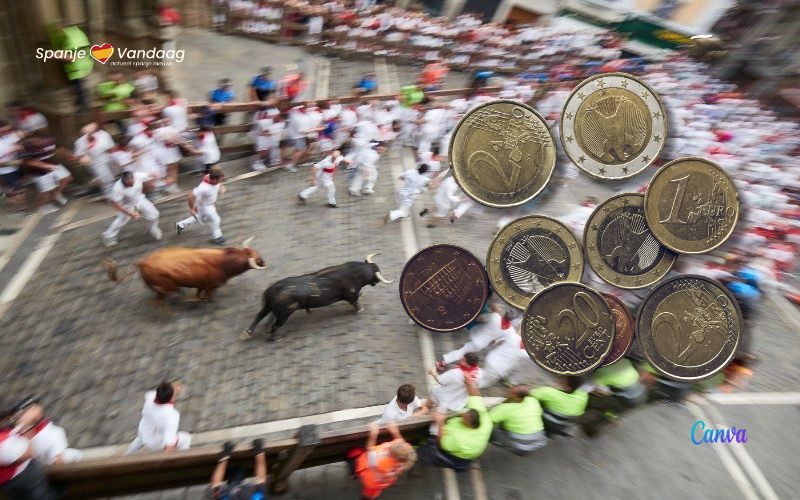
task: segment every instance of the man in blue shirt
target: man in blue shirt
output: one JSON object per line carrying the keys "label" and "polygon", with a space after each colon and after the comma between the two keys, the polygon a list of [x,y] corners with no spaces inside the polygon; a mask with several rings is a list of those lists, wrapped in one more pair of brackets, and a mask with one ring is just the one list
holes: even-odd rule
{"label": "man in blue shirt", "polygon": [[[235,101],[235,93],[232,89],[232,81],[226,78],[219,81],[219,86],[209,94],[209,99],[211,103],[229,103]],[[225,113],[217,112],[214,116],[214,125],[224,125],[226,117]]]}
{"label": "man in blue shirt", "polygon": [[357,83],[355,89],[357,93],[361,95],[366,94],[372,93],[377,89],[378,85],[376,78],[374,73],[365,73],[361,80]]}
{"label": "man in blue shirt", "polygon": [[255,76],[251,81],[250,86],[250,100],[255,101],[255,100],[264,101],[268,99],[275,89],[275,81],[270,77],[271,71],[271,67],[263,67],[259,75]]}

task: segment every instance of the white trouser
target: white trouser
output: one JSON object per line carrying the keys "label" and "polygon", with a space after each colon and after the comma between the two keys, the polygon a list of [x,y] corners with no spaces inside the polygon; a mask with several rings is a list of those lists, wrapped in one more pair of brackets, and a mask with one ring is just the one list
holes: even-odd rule
{"label": "white trouser", "polygon": [[433,143],[436,139],[436,137],[428,134],[423,134],[425,135],[420,135],[419,140],[417,151],[418,157],[424,153],[430,152]]}
{"label": "white trouser", "polygon": [[389,217],[391,221],[395,221],[395,220],[408,217],[410,212],[411,207],[413,203],[417,196],[417,194],[402,193],[398,196],[399,204],[398,209],[390,211]]}
{"label": "white trouser", "polygon": [[[148,227],[148,231],[153,237],[157,237],[158,233],[159,212],[153,204],[148,199],[144,198],[134,206],[129,206],[123,207],[129,210],[135,210],[140,213],[143,218],[149,222]],[[102,234],[103,238],[108,240],[115,239],[124,225],[128,223],[131,218],[127,215],[123,213],[119,213],[108,228]]]}
{"label": "white trouser", "polygon": [[455,362],[462,358],[465,354],[470,353],[478,352],[485,348],[486,346],[472,339],[471,339],[460,348],[443,355],[442,359],[447,365]]}
{"label": "white trouser", "polygon": [[[147,448],[152,451],[163,451],[167,446],[163,446],[160,448],[152,448],[145,445],[143,438],[139,435],[132,441],[124,455],[129,455],[137,452],[145,448]],[[177,434],[177,450],[187,450],[190,448],[191,440],[191,434],[180,430]]]}
{"label": "white trouser", "polygon": [[446,217],[454,204],[449,198],[445,197],[434,197],[434,201],[436,206],[436,210],[434,215],[441,218]]}
{"label": "white trouser", "polygon": [[320,186],[326,189],[327,195],[327,203],[332,204],[336,204],[335,195],[335,187],[332,175],[331,175],[320,170],[316,177],[317,183],[300,192],[300,197],[305,200],[316,192]]}
{"label": "white trouser", "polygon": [[215,206],[197,206],[197,216],[193,215],[179,222],[179,226],[182,228],[195,223],[210,224],[211,228],[212,238],[215,239],[222,236],[221,225],[221,219],[218,214]]}
{"label": "white trouser", "polygon": [[471,209],[476,206],[475,200],[470,199],[461,202],[454,210],[454,217],[459,218]]}
{"label": "white trouser", "polygon": [[514,367],[514,364],[506,360],[502,361],[492,361],[491,359],[487,358],[482,369],[482,375],[478,383],[478,387],[482,389],[493,385],[502,378],[507,377]]}
{"label": "white trouser", "polygon": [[378,170],[376,166],[373,165],[369,166],[361,166],[357,171],[351,183],[350,190],[353,193],[357,193],[361,192],[366,193],[374,193],[373,189],[378,176]]}

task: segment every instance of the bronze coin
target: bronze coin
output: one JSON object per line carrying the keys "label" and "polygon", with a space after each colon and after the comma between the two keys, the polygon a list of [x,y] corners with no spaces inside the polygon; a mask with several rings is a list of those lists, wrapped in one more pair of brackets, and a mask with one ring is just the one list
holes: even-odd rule
{"label": "bronze coin", "polygon": [[716,281],[699,275],[681,275],[665,281],[651,291],[640,306],[636,324],[636,334],[637,340],[648,362],[660,373],[675,380],[690,382],[711,377],[726,367],[733,357],[739,344],[742,330],[742,317],[737,302],[727,289]]}
{"label": "bronze coin", "polygon": [[606,293],[601,294],[610,308],[614,319],[615,329],[614,339],[612,345],[611,350],[601,363],[600,367],[612,364],[620,359],[627,354],[632,345],[634,336],[634,321],[632,316],[622,301],[614,296]]}
{"label": "bronze coin", "polygon": [[481,312],[489,293],[489,280],[481,261],[465,249],[453,245],[441,244],[431,246],[420,251],[409,260],[403,270],[399,284],[401,301],[409,317],[420,326],[429,330],[439,332],[453,331],[464,327],[476,318]]}
{"label": "bronze coin", "polygon": [[521,334],[524,346],[532,360],[546,370],[561,375],[580,375],[588,372],[599,366],[610,352],[614,338],[615,325],[611,310],[608,304],[599,293],[584,284],[572,282],[560,282],[552,285],[533,297],[526,308],[521,328]]}

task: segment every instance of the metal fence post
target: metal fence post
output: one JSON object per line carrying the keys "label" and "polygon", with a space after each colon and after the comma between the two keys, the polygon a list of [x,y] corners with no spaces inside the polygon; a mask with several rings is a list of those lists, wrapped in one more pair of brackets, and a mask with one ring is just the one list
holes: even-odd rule
{"label": "metal fence post", "polygon": [[270,493],[277,495],[282,495],[289,491],[289,486],[288,480],[291,474],[300,467],[305,460],[321,441],[317,425],[302,425],[298,430],[296,437],[298,440],[298,445],[290,452],[286,461],[279,465],[276,470],[272,475],[270,483]]}

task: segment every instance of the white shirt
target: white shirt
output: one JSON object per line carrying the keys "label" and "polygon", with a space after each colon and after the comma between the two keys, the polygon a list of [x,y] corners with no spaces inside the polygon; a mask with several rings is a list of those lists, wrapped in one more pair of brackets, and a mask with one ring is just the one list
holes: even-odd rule
{"label": "white shirt", "polygon": [[41,113],[31,113],[33,114],[28,115],[17,123],[18,128],[22,130],[27,132],[31,132],[48,127],[48,122],[45,116]]}
{"label": "white shirt", "polygon": [[375,167],[378,161],[380,156],[378,152],[371,148],[366,148],[359,151],[355,156],[355,161],[359,164],[364,167]]}
{"label": "white shirt", "polygon": [[[502,316],[497,313],[491,312],[484,314],[479,318],[481,322],[477,323],[470,331],[469,336],[470,340],[480,349],[484,349],[493,341],[502,337],[504,329],[502,327]],[[509,326],[506,330],[513,331],[513,328]]]}
{"label": "white shirt", "polygon": [[145,396],[141,419],[138,428],[138,433],[145,445],[149,448],[155,450],[160,450],[168,446],[177,445],[180,416],[179,410],[175,409],[173,404],[155,404],[156,391],[148,391]]}
{"label": "white shirt", "polygon": [[[19,136],[14,132],[12,132],[0,137],[0,163],[12,161],[16,158],[16,153],[14,149],[19,140]],[[18,166],[0,166],[0,174],[5,174],[13,172],[17,170]]]}
{"label": "white shirt", "polygon": [[345,156],[340,156],[334,160],[331,154],[327,156],[313,165],[318,170],[318,174],[323,174],[333,176],[334,172],[325,172],[322,170],[327,169],[336,167],[337,169],[341,162],[345,160]]}
{"label": "white shirt", "polygon": [[181,99],[175,101],[175,103],[164,107],[162,111],[163,115],[169,119],[169,123],[177,130],[181,132],[185,131],[188,127],[188,108],[186,102]]}
{"label": "white shirt", "polygon": [[[458,411],[462,409],[466,406],[468,395],[463,373],[461,369],[457,367],[449,370],[438,376],[440,385],[434,388],[431,392],[431,398],[436,404],[439,409],[450,411]],[[481,372],[479,368],[476,375],[476,380],[480,380]]]}
{"label": "white shirt", "polygon": [[405,410],[401,409],[397,403],[397,397],[395,396],[387,406],[379,422],[381,424],[400,421],[410,418],[414,412],[416,410],[422,406],[422,402],[416,395],[412,402],[408,404]]}
{"label": "white shirt", "polygon": [[97,130],[94,134],[94,143],[90,147],[90,142],[87,135],[83,135],[76,140],[74,144],[74,154],[79,157],[87,154],[94,163],[107,164],[110,159],[109,151],[113,148],[115,144],[110,134],[104,130]]}
{"label": "white shirt", "polygon": [[48,465],[52,464],[68,447],[68,441],[64,429],[54,423],[50,422],[35,435],[30,440],[36,458],[42,463]]}
{"label": "white shirt", "polygon": [[118,203],[124,207],[129,209],[134,207],[145,198],[142,189],[142,183],[150,176],[142,173],[133,173],[133,185],[129,187],[124,185],[121,178],[113,185],[110,201]]}
{"label": "white shirt", "polygon": [[500,367],[506,367],[513,366],[520,360],[529,359],[526,351],[521,344],[521,337],[516,332],[515,328],[509,328],[505,330],[502,330],[498,339],[496,346],[491,349],[485,358],[485,366]]}
{"label": "white shirt", "polygon": [[203,181],[198,186],[193,189],[196,204],[200,207],[209,207],[215,205],[219,193],[220,183],[213,184]]}
{"label": "white shirt", "polygon": [[309,119],[305,113],[295,110],[291,110],[288,116],[286,130],[287,138],[292,140],[304,138],[307,131],[311,128]]}
{"label": "white shirt", "polygon": [[120,171],[128,170],[129,165],[133,162],[133,156],[131,152],[123,149],[112,151],[110,154],[111,159],[117,166]]}
{"label": "white shirt", "polygon": [[430,178],[419,173],[417,169],[408,169],[401,175],[405,182],[403,190],[406,194],[414,194],[414,195],[422,193],[426,188],[430,182]]}
{"label": "white shirt", "polygon": [[[24,455],[27,450],[30,442],[25,438],[16,434],[12,433],[0,442],[0,466],[7,467],[20,459]],[[12,478],[16,476],[26,468],[30,462],[30,459],[17,465],[16,469],[13,473]]]}
{"label": "white shirt", "polygon": [[434,197],[436,203],[445,206],[445,205],[459,203],[461,200],[460,195],[461,191],[457,184],[452,176],[447,176],[439,186]]}
{"label": "white shirt", "polygon": [[356,132],[355,136],[361,138],[369,140],[378,140],[380,135],[380,131],[378,127],[373,121],[362,120],[355,124]]}
{"label": "white shirt", "polygon": [[202,137],[198,137],[198,149],[202,152],[202,156],[204,164],[212,164],[217,163],[220,159],[221,155],[214,133],[209,131],[202,134]]}

